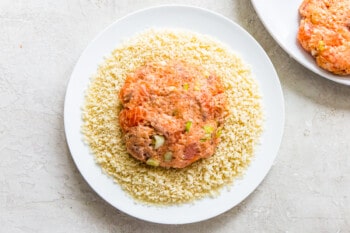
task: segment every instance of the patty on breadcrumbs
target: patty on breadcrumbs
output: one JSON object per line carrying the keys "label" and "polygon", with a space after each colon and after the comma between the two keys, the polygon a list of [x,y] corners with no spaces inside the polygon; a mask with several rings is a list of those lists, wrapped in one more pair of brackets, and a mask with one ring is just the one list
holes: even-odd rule
{"label": "patty on breadcrumbs", "polygon": [[[259,87],[257,82],[253,77],[249,67],[229,48],[212,37],[186,30],[176,29],[149,29],[133,36],[118,46],[112,53],[99,67],[86,92],[85,103],[83,107],[83,122],[82,131],[96,161],[107,174],[112,177],[123,190],[137,201],[150,204],[167,205],[186,203],[206,197],[217,195],[226,186],[231,184],[236,179],[242,176],[253,158],[256,147],[263,129],[263,109]],[[184,61],[184,62],[211,72],[221,78],[227,99],[228,110],[229,114],[226,118],[221,131],[220,142],[217,146],[214,155],[206,159],[202,159],[182,169],[165,169],[161,167],[149,166],[131,157],[127,150],[119,122],[119,114],[122,109],[121,101],[117,97],[128,76],[150,61],[157,63],[175,61]]]}

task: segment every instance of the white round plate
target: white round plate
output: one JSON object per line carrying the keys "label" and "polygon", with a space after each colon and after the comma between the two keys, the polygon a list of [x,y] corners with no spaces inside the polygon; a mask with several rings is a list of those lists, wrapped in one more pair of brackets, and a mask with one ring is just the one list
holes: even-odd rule
{"label": "white round plate", "polygon": [[[165,224],[181,224],[197,222],[214,217],[234,207],[249,195],[261,182],[271,167],[278,151],[282,136],[284,124],[284,101],[278,77],[272,64],[261,46],[242,28],[228,19],[211,11],[193,7],[170,5],[151,8],[135,12],[115,22],[96,37],[84,51],[78,61],[71,76],[67,89],[64,110],[64,118],[66,137],[73,159],[82,175],[90,186],[106,201],[118,209],[132,216],[147,221]],[[84,92],[89,84],[89,79],[96,71],[104,56],[110,54],[121,41],[133,35],[150,27],[182,28],[209,35],[228,45],[241,56],[246,63],[251,65],[253,73],[260,84],[266,116],[265,130],[262,136],[261,145],[258,149],[255,159],[251,164],[243,178],[235,183],[230,190],[223,190],[218,198],[207,198],[188,204],[162,207],[149,205],[149,206],[137,203],[122,190],[118,184],[114,183],[112,179],[103,174],[100,167],[94,162],[93,155],[89,152],[89,148],[82,141],[81,127],[82,123],[81,110],[84,100]]]}
{"label": "white round plate", "polygon": [[317,66],[315,59],[300,46],[296,38],[299,26],[300,17],[299,14],[299,7],[303,0],[292,0],[288,1],[274,0],[251,0],[256,12],[264,25],[271,35],[282,48],[283,49],[298,62],[308,69],[321,76],[338,83],[346,85],[350,85],[350,75],[345,76],[341,76],[330,73]]}

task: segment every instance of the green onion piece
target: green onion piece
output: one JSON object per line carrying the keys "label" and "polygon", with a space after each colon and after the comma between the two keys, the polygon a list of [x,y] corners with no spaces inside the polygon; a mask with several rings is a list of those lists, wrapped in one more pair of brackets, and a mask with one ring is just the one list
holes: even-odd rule
{"label": "green onion piece", "polygon": [[320,40],[318,44],[318,49],[319,51],[323,51],[325,48],[325,44],[323,40]]}
{"label": "green onion piece", "polygon": [[211,134],[214,130],[214,128],[213,127],[209,125],[205,125],[203,128],[206,134]]}
{"label": "green onion piece", "polygon": [[183,86],[184,90],[188,90],[189,89],[189,85],[190,84],[187,83],[183,84]]}
{"label": "green onion piece", "polygon": [[169,151],[165,153],[164,156],[164,161],[169,162],[172,160],[172,156],[173,156],[172,152]]}
{"label": "green onion piece", "polygon": [[160,162],[158,160],[151,158],[149,158],[146,162],[147,165],[154,166],[159,166]]}
{"label": "green onion piece", "polygon": [[188,132],[189,132],[192,125],[192,121],[187,121],[185,125],[185,131]]}
{"label": "green onion piece", "polygon": [[222,133],[222,129],[218,129],[216,133],[216,137],[219,138],[220,137]]}
{"label": "green onion piece", "polygon": [[165,141],[165,140],[164,136],[158,135],[154,135],[153,137],[155,141],[154,144],[154,148],[157,149],[163,145]]}

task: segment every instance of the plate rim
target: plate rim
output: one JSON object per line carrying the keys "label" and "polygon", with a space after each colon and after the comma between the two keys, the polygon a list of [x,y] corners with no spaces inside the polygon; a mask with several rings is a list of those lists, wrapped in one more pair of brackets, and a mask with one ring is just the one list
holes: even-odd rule
{"label": "plate rim", "polygon": [[[120,211],[141,220],[161,224],[185,224],[203,221],[213,218],[233,208],[248,197],[261,183],[265,178],[271,169],[273,161],[276,159],[283,136],[285,120],[285,111],[283,91],[276,71],[273,64],[260,44],[242,27],[237,23],[226,17],[216,12],[203,8],[195,6],[180,4],[165,4],[141,9],[132,12],[114,21],[95,36],[85,48],[78,59],[75,65],[67,85],[64,104],[64,124],[66,139],[71,155],[76,167],[85,181],[97,195],[109,204]],[[193,220],[184,219],[176,222],[160,221],[156,221],[136,215],[130,213],[124,209],[114,205],[111,201],[106,199],[90,182],[84,175],[82,171],[76,156],[73,154],[72,150],[73,146],[67,128],[69,124],[67,119],[68,111],[67,105],[69,94],[72,84],[71,84],[81,60],[93,44],[105,33],[120,22],[140,13],[147,11],[160,9],[163,8],[173,8],[173,7],[190,9],[208,13],[229,23],[236,27],[252,40],[260,50],[264,53],[266,60],[270,65],[274,74],[275,81],[277,82],[278,91],[280,95],[280,113],[281,127],[275,149],[276,150],[272,159],[272,162],[267,171],[260,179],[255,187],[246,195],[242,197],[240,201],[232,206],[227,207],[225,210],[222,210],[215,214],[204,218]],[[173,28],[173,25],[168,27]],[[229,46],[233,51],[235,50]],[[203,33],[195,31],[197,33]],[[189,205],[193,205],[190,202]],[[250,164],[248,168],[252,165]]]}

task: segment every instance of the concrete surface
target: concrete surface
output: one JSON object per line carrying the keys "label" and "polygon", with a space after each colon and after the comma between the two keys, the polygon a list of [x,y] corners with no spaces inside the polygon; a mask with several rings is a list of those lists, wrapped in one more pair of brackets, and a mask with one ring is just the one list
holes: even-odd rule
{"label": "concrete surface", "polygon": [[[116,1],[108,0],[75,0],[71,1],[55,0],[0,0],[0,226],[0,232],[150,232],[154,233],[169,232],[350,232],[350,88],[324,79],[307,70],[292,59],[278,46],[262,25],[249,0],[216,1],[212,0],[171,1],[151,0]],[[63,126],[63,105],[66,86],[73,68],[83,50],[96,34],[117,19],[135,10],[165,3],[183,3],[207,8],[222,14],[239,23],[259,41],[270,57],[278,72],[285,96],[286,114],[285,134],[275,165],[258,189],[237,207],[211,220],[193,224],[177,226],[160,225],[141,221],[125,215],[104,202],[84,181],[74,165],[66,144]]]}

